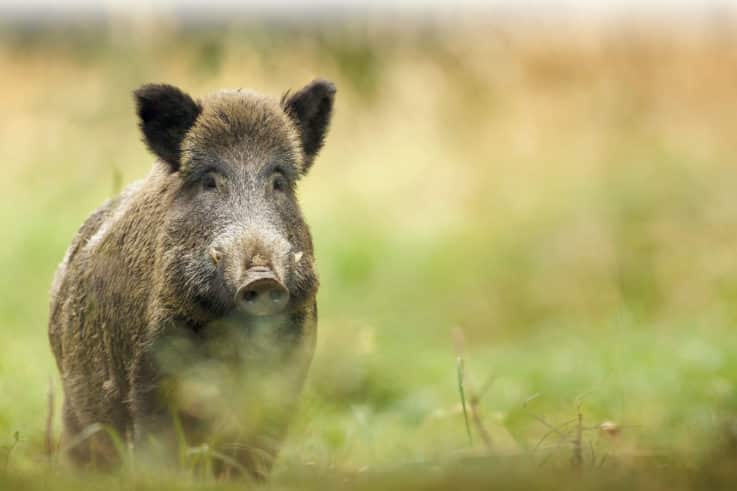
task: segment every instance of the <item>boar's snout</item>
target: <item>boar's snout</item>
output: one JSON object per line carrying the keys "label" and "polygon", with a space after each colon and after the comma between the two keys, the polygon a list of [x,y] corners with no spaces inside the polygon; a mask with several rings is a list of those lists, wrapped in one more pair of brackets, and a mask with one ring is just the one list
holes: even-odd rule
{"label": "boar's snout", "polygon": [[236,292],[235,301],[239,309],[248,314],[256,316],[266,316],[278,314],[284,310],[289,300],[289,293],[285,286],[280,282],[274,272],[264,267],[254,267],[247,270],[244,283]]}

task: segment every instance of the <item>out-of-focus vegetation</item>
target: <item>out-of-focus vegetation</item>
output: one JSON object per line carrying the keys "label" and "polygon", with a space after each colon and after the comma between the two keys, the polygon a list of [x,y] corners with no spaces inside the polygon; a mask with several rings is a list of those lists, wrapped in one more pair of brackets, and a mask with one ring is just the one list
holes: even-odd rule
{"label": "out-of-focus vegetation", "polygon": [[[151,80],[172,83],[198,96],[225,87],[246,87],[277,96],[318,76],[334,80],[339,90],[335,117],[324,152],[300,188],[303,206],[314,235],[321,278],[319,344],[303,400],[275,470],[273,487],[321,488],[469,487],[480,483],[544,485],[551,477],[570,487],[600,485],[678,489],[698,484],[712,487],[736,477],[737,446],[737,32],[726,22],[669,27],[635,23],[590,27],[568,23],[397,24],[351,20],[306,25],[251,21],[182,27],[172,20],[117,21],[92,27],[0,28],[0,153],[4,183],[0,198],[0,455],[0,484],[8,489],[96,489],[110,485],[146,489],[210,484],[175,476],[162,482],[133,473],[91,478],[73,474],[45,453],[47,393],[52,384],[58,413],[61,393],[46,334],[48,291],[52,275],[77,227],[94,208],[126,183],[144,176],[153,160],[139,140],[130,91]],[[463,355],[470,442],[459,397],[456,356]]]}

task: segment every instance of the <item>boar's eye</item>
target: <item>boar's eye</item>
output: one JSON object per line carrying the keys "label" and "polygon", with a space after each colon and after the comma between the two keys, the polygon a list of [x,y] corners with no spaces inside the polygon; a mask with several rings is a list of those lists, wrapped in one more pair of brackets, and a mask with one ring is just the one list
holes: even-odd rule
{"label": "boar's eye", "polygon": [[286,191],[288,187],[288,183],[286,177],[280,172],[278,172],[273,175],[272,180],[272,189],[278,192],[282,192]]}
{"label": "boar's eye", "polygon": [[218,186],[217,177],[214,173],[207,173],[203,178],[201,184],[203,190],[208,191],[217,190]]}

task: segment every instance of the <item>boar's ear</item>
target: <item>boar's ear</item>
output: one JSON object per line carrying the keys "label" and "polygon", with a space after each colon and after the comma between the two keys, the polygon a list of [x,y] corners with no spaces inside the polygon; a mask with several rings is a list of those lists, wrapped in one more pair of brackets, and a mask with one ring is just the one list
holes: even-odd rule
{"label": "boar's ear", "polygon": [[187,132],[191,128],[201,111],[201,107],[189,96],[174,86],[162,84],[147,84],[135,91],[134,95],[139,124],[144,136],[144,140],[149,149],[157,156],[170,165],[173,172],[179,169],[181,153],[180,146]]}
{"label": "boar's ear", "polygon": [[294,94],[286,93],[282,99],[282,106],[287,113],[298,125],[304,156],[304,165],[303,172],[307,172],[313,161],[323,144],[330,121],[336,89],[332,82],[325,80],[315,80]]}

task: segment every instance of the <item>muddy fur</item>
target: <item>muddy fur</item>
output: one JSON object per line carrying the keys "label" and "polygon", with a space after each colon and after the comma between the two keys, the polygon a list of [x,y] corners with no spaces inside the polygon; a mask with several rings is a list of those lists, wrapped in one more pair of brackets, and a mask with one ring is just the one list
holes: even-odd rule
{"label": "muddy fur", "polygon": [[[294,194],[297,181],[309,168],[322,145],[331,114],[335,87],[327,81],[317,81],[280,101],[242,90],[222,91],[198,101],[169,85],[146,85],[134,94],[145,143],[159,159],[147,177],[100,207],[83,224],[65,256],[52,285],[49,336],[64,387],[64,442],[70,443],[81,430],[94,423],[105,423],[133,443],[138,453],[162,446],[170,455],[176,453],[175,418],[183,423],[188,445],[209,442],[235,458],[254,477],[268,473],[303,382],[314,349],[317,315],[315,298],[318,286],[311,237]],[[257,266],[272,270],[289,290],[289,304],[285,312],[268,318],[253,318],[241,313],[234,297],[247,269]],[[114,465],[118,458],[108,438],[100,434],[69,450],[75,462]]]}

